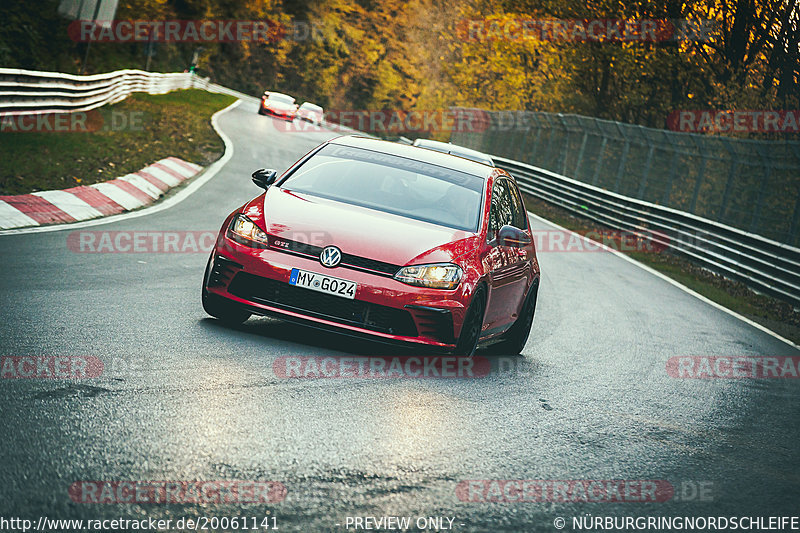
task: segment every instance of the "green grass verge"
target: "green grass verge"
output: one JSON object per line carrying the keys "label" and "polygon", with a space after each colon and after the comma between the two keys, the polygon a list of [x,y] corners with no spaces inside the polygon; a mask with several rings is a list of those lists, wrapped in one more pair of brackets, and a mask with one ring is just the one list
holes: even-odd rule
{"label": "green grass verge", "polygon": [[29,132],[13,131],[18,125],[5,123],[0,134],[0,194],[12,195],[91,184],[112,179],[138,170],[162,158],[173,156],[204,166],[219,158],[224,151],[224,144],[210,125],[210,115],[236,101],[233,97],[209,93],[201,90],[181,90],[162,95],[136,93],[121,102],[87,113],[85,122],[77,122],[72,131],[43,131]]}
{"label": "green grass verge", "polygon": [[[800,345],[800,311],[794,309],[789,303],[755,292],[742,283],[728,279],[707,270],[678,255],[666,252],[658,253],[649,253],[623,250],[623,253],[660,272],[707,298],[756,322],[765,326],[788,339]],[[570,230],[578,232],[599,231],[610,228],[603,227],[590,220],[577,217],[568,211],[524,193],[526,206],[528,210]]]}

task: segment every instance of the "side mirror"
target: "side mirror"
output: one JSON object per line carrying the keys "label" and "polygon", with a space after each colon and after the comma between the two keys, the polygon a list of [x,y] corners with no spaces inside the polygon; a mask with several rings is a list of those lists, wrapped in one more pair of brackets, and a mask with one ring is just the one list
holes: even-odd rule
{"label": "side mirror", "polygon": [[527,232],[525,231],[510,225],[503,225],[497,233],[495,244],[499,246],[505,246],[515,248],[521,248],[531,244],[531,239]]}
{"label": "side mirror", "polygon": [[258,186],[266,190],[277,180],[278,174],[276,170],[268,169],[259,169],[252,173],[252,181]]}

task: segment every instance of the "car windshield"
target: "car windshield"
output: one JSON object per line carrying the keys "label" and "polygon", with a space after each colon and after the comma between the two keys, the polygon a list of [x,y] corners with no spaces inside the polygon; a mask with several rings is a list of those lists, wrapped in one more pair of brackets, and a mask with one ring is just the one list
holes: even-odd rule
{"label": "car windshield", "polygon": [[322,149],[305,163],[282,184],[283,188],[398,215],[464,231],[477,232],[484,178],[420,161],[374,151],[331,144]]}
{"label": "car windshield", "polygon": [[279,93],[269,93],[268,99],[288,104],[294,104],[295,99],[287,95]]}

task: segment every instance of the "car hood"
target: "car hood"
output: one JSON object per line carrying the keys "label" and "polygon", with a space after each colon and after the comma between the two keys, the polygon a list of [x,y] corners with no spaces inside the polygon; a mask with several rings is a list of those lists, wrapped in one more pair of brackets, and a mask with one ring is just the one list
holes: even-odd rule
{"label": "car hood", "polygon": [[346,253],[397,265],[418,264],[425,262],[450,262],[474,249],[477,237],[474,233],[458,230],[374,210],[273,187],[264,195],[249,204],[248,216],[255,220],[259,218],[267,232],[277,237],[321,247],[335,245]]}

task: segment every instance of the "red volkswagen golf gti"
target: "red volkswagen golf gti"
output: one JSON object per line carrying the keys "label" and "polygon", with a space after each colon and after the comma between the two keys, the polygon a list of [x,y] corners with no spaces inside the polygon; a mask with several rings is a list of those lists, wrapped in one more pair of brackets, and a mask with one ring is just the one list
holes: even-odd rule
{"label": "red volkswagen golf gti", "polygon": [[230,214],[223,225],[205,271],[201,301],[207,313],[224,321],[240,324],[253,314],[273,316],[321,328],[391,342],[434,347],[462,355],[473,355],[478,345],[488,345],[495,353],[518,354],[527,341],[535,310],[540,273],[524,205],[514,180],[505,171],[460,157],[406,145],[349,135],[321,144],[279,176],[274,170],[256,170],[252,180],[267,191]]}

